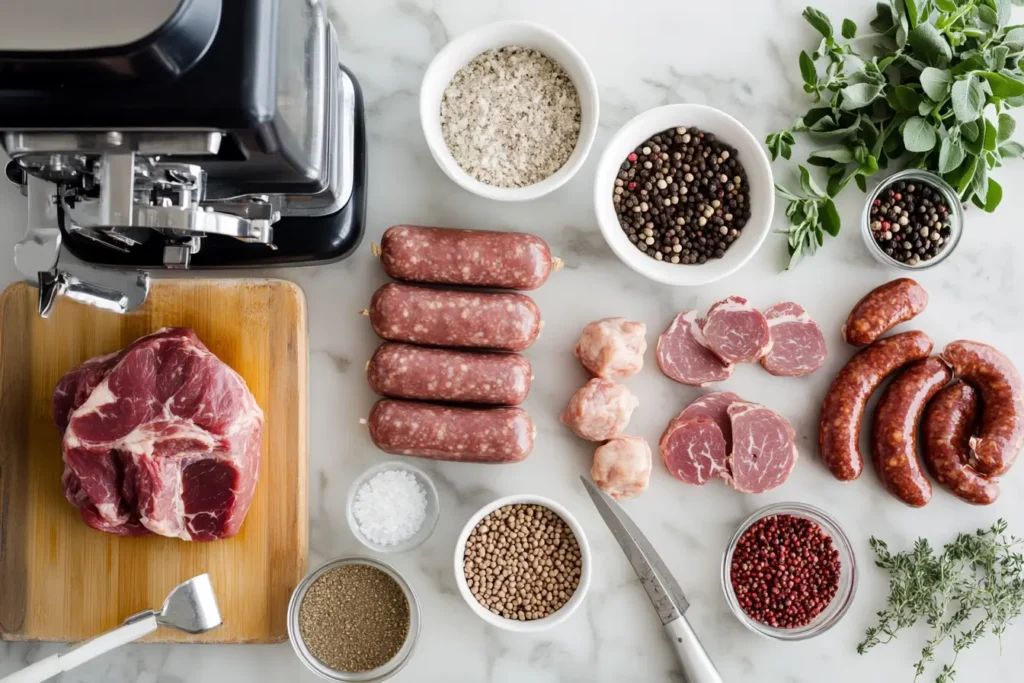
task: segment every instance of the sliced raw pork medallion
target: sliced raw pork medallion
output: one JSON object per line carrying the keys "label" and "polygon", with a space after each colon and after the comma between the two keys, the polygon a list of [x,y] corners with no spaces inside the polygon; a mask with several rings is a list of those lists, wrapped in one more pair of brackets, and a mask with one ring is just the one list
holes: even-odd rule
{"label": "sliced raw pork medallion", "polygon": [[728,479],[729,475],[726,468],[728,451],[725,437],[715,420],[709,417],[697,417],[684,421],[672,420],[659,442],[659,448],[662,459],[671,474],[677,478],[689,484],[702,485],[716,476]]}
{"label": "sliced raw pork medallion", "polygon": [[758,404],[741,402],[732,404],[727,410],[732,421],[733,447],[727,463],[731,475],[730,484],[738,491],[746,493],[761,493],[776,488],[785,482],[795,465],[798,455],[795,443],[795,431],[785,419],[769,409]]}
{"label": "sliced raw pork medallion", "polygon": [[633,497],[645,491],[649,483],[652,466],[651,448],[643,438],[634,436],[621,436],[612,439],[595,449],[591,473],[592,478],[597,486],[617,500]]}
{"label": "sliced raw pork medallion", "polygon": [[593,441],[603,441],[616,437],[623,433],[633,412],[639,404],[639,400],[627,387],[605,379],[596,378],[591,380],[573,395],[560,419],[563,424],[569,427],[581,438]]}
{"label": "sliced raw pork medallion", "polygon": [[66,498],[79,509],[84,522],[97,530],[120,535],[158,534],[188,540],[212,540],[237,534],[252,500],[259,467],[263,414],[241,376],[211,353],[189,328],[165,328],[139,339],[120,352],[89,360],[64,375],[55,388],[52,403],[54,421],[63,434],[62,449],[65,466],[62,483]]}
{"label": "sliced raw pork medallion", "polygon": [[731,420],[727,411],[728,407],[734,403],[743,402],[743,399],[733,392],[711,392],[696,399],[685,408],[670,422],[670,426],[674,423],[687,421],[700,417],[710,418],[719,426],[725,439],[727,452],[732,450],[732,433]]}
{"label": "sliced raw pork medallion", "polygon": [[741,297],[732,296],[718,302],[711,307],[701,326],[697,340],[713,351],[716,356],[726,363],[740,363],[757,361],[772,350],[772,338],[768,323],[764,315]]}
{"label": "sliced raw pork medallion", "polygon": [[594,376],[612,380],[633,376],[643,368],[643,357],[647,347],[645,338],[646,328],[645,323],[629,321],[623,318],[605,318],[586,325],[575,347],[574,353],[588,371]]}
{"label": "sliced raw pork medallion", "polygon": [[827,356],[825,339],[819,327],[801,306],[792,302],[780,302],[764,311],[770,329],[772,344],[770,352],[760,360],[761,365],[772,375],[795,377],[811,374],[821,367]]}
{"label": "sliced raw pork medallion", "polygon": [[668,328],[658,339],[656,350],[657,361],[660,369],[667,377],[682,384],[705,387],[714,382],[723,381],[732,375],[734,367],[730,364],[724,362],[698,340],[700,333],[700,323],[695,310],[685,310],[676,317]]}

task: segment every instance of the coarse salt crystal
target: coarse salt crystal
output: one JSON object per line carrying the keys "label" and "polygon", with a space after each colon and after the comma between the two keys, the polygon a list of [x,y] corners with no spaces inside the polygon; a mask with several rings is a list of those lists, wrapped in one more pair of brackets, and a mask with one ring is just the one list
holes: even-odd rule
{"label": "coarse salt crystal", "polygon": [[353,514],[360,533],[373,544],[384,546],[394,546],[407,540],[417,533],[426,519],[427,501],[426,491],[413,474],[404,470],[393,469],[380,472],[361,485],[356,494],[353,506]]}

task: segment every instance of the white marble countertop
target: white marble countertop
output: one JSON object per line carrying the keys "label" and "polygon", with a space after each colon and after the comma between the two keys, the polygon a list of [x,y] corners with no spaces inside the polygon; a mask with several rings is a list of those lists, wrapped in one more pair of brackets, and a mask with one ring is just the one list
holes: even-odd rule
{"label": "white marble countertop", "polygon": [[[926,509],[910,510],[884,492],[870,471],[851,485],[835,482],[816,457],[817,408],[829,381],[851,353],[839,338],[839,326],[853,302],[869,289],[897,275],[872,261],[855,226],[864,199],[852,185],[839,207],[847,227],[815,257],[785,274],[783,238],[772,235],[752,261],[728,279],[698,290],[657,286],[626,269],[607,248],[594,224],[591,195],[593,169],[606,140],[626,119],[652,106],[675,102],[710,103],[740,118],[761,138],[803,110],[795,55],[816,42],[796,0],[719,0],[715,2],[580,0],[435,0],[332,1],[332,14],[344,47],[344,61],[356,74],[366,94],[370,169],[367,237],[358,254],[336,265],[267,273],[297,281],[307,293],[310,325],[310,566],[343,554],[365,552],[347,529],[343,506],[349,483],[360,471],[382,459],[358,423],[374,401],[361,370],[378,341],[356,312],[386,278],[368,248],[387,226],[401,222],[532,231],[544,237],[567,266],[534,294],[548,324],[539,342],[527,352],[537,379],[526,406],[540,428],[535,450],[526,463],[499,467],[422,462],[440,489],[442,512],[437,531],[419,551],[388,558],[415,585],[425,620],[416,653],[395,682],[682,681],[651,605],[577,479],[589,470],[592,447],[558,424],[557,414],[586,377],[571,355],[574,340],[587,320],[619,315],[647,322],[651,347],[643,373],[626,381],[642,402],[628,430],[655,443],[668,419],[699,393],[661,377],[653,361],[653,342],[675,312],[737,293],[762,307],[786,298],[802,303],[826,331],[831,353],[826,367],[808,379],[772,378],[757,367],[741,367],[723,387],[778,410],[796,426],[802,457],[787,485],[761,496],[742,495],[716,482],[697,489],[672,479],[656,457],[650,490],[625,507],[663,556],[692,601],[690,619],[727,682],[910,681],[923,629],[860,657],[854,648],[887,596],[886,576],[874,567],[867,537],[876,533],[900,548],[922,534],[940,543],[1003,516],[1024,533],[1024,464],[1004,480],[1001,501],[989,508],[970,508],[939,489]],[[568,185],[542,200],[505,206],[477,198],[453,185],[436,167],[424,144],[417,113],[418,84],[428,62],[449,38],[488,21],[510,18],[535,19],[563,34],[588,59],[601,89],[601,127],[588,163]],[[595,554],[594,579],[584,606],[561,626],[535,637],[486,628],[461,601],[451,572],[455,536],[475,509],[499,496],[520,492],[548,495],[569,508],[583,524]],[[853,542],[862,576],[854,606],[836,628],[812,641],[792,644],[769,642],[744,629],[728,610],[719,583],[721,555],[737,524],[755,508],[789,499],[822,506],[841,521]],[[1024,368],[1024,353],[1015,342],[1024,332],[1024,269],[1014,268],[1015,255],[1024,252],[1019,217],[1024,210],[1024,162],[1012,162],[996,175],[1008,192],[996,217],[969,210],[966,233],[957,252],[943,265],[919,276],[932,301],[917,323],[938,345],[964,335],[999,346]],[[130,646],[61,677],[61,682],[152,682],[314,681],[286,644],[271,646]],[[1024,625],[1018,624],[999,643],[989,638],[959,658],[960,682],[1018,680],[1024,665]],[[0,232],[0,253],[9,254],[24,225],[24,201],[8,183],[1,183],[0,202],[7,228]],[[53,644],[0,644],[0,676],[61,647]],[[866,25],[874,3],[818,2],[836,21],[844,8],[858,24]],[[17,279],[9,257],[0,259],[0,285]],[[776,174],[785,180],[790,171],[777,163]]]}

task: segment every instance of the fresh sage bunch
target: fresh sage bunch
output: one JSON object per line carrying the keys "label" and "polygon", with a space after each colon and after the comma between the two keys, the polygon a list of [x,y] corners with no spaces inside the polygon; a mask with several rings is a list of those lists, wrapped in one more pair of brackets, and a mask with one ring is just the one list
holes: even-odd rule
{"label": "fresh sage bunch", "polygon": [[786,212],[792,224],[787,230],[791,266],[823,244],[823,233],[837,234],[840,226],[831,201],[852,181],[864,192],[867,178],[892,163],[937,172],[958,191],[960,197],[991,213],[999,204],[1004,190],[989,174],[1005,159],[1024,156],[1024,146],[1010,139],[1016,124],[1006,110],[1024,105],[1024,25],[1009,25],[1011,4],[1024,5],[1024,0],[890,0],[879,2],[868,33],[859,33],[856,23],[844,18],[838,33],[827,16],[811,6],[802,15],[823,38],[814,53],[800,52],[799,65],[805,91],[813,100],[813,107],[790,128],[767,136],[766,143],[772,158],[791,158],[796,133],[805,134],[816,147],[807,157],[807,165],[823,168],[828,178],[823,196],[816,193],[806,179],[810,174],[806,166],[800,166],[801,193],[776,187],[789,204]]}

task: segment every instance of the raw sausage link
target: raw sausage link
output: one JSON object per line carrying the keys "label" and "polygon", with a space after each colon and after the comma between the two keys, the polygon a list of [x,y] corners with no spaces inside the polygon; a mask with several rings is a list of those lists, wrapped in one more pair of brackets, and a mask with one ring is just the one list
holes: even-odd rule
{"label": "raw sausage link", "polygon": [[819,427],[819,446],[823,462],[838,480],[850,481],[859,477],[863,469],[863,458],[859,450],[859,433],[866,402],[885,377],[906,364],[926,357],[931,353],[933,343],[924,332],[912,331],[881,339],[857,353],[835,377],[822,404]]}
{"label": "raw sausage link", "polygon": [[842,335],[847,342],[856,346],[862,346],[874,342],[883,334],[897,325],[914,317],[923,311],[928,302],[927,292],[914,280],[907,278],[900,278],[880,286],[868,293],[855,305],[842,329]]}
{"label": "raw sausage link", "polygon": [[388,453],[452,461],[483,463],[512,463],[524,460],[531,451],[536,430],[528,414],[520,408],[470,409],[415,402],[383,399],[374,404],[367,420],[371,439],[378,448]]}
{"label": "raw sausage link", "polygon": [[529,392],[532,377],[530,363],[521,355],[509,353],[459,351],[385,342],[376,351],[367,366],[367,379],[371,389],[376,393],[387,397],[449,402],[472,403],[496,405],[518,405],[525,400]]}
{"label": "raw sausage link", "polygon": [[561,267],[560,259],[552,259],[548,245],[541,238],[527,233],[474,230],[399,225],[389,228],[383,235],[380,247],[371,247],[380,258],[388,275],[394,279],[408,282],[490,287],[520,290],[535,290],[546,281],[552,270]]}
{"label": "raw sausage link", "polygon": [[979,390],[982,406],[981,424],[978,436],[972,436],[969,442],[972,455],[972,465],[982,475],[992,477],[1001,475],[1010,468],[1024,444],[1024,384],[1014,364],[1002,353],[988,345],[968,340],[960,340],[948,343],[941,355],[953,368],[955,375],[974,385]]}
{"label": "raw sausage link", "polygon": [[493,293],[441,290],[395,283],[389,283],[378,289],[372,297],[368,312],[374,331],[383,339],[432,346],[466,347],[514,351],[524,350],[536,340],[541,328],[540,310],[528,296],[515,293]]}
{"label": "raw sausage link", "polygon": [[992,504],[997,500],[1000,490],[997,482],[980,475],[969,464],[969,440],[977,423],[978,409],[977,392],[965,382],[957,381],[940,391],[927,408],[921,425],[924,441],[923,456],[928,469],[939,484],[961,499],[971,504],[984,505]]}
{"label": "raw sausage link", "polygon": [[875,468],[885,488],[904,503],[913,507],[922,507],[931,500],[932,488],[917,457],[917,431],[925,405],[951,380],[951,373],[947,365],[938,357],[930,357],[912,364],[893,381],[882,396],[875,411],[872,440]]}

